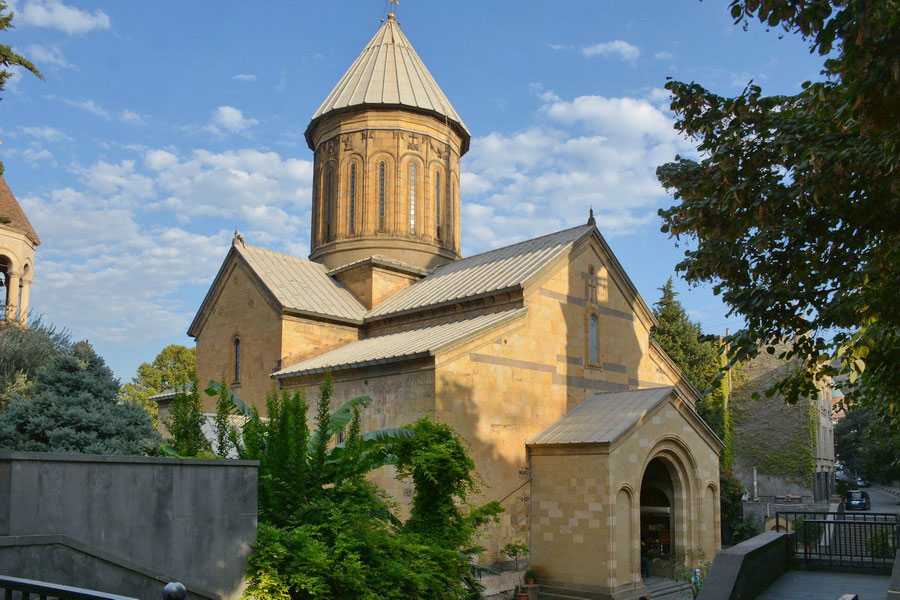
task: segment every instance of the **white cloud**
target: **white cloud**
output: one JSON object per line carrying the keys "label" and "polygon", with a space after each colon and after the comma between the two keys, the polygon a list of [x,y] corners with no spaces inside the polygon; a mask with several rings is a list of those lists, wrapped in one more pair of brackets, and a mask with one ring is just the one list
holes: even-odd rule
{"label": "white cloud", "polygon": [[660,60],[670,60],[674,59],[674,55],[672,53],[665,51],[659,51],[654,54],[654,58]]}
{"label": "white cloud", "polygon": [[130,110],[126,109],[119,113],[119,120],[125,123],[139,125],[146,125],[146,121],[144,116]]}
{"label": "white cloud", "polygon": [[240,81],[249,82],[253,82],[257,81],[256,75],[252,74],[238,74],[234,76],[233,75],[232,79]]}
{"label": "white cloud", "polygon": [[44,46],[37,44],[32,44],[27,47],[25,54],[33,62],[50,64],[64,68],[74,68],[74,65],[70,64],[57,46]]}
{"label": "white cloud", "polygon": [[77,101],[69,99],[63,99],[63,102],[74,107],[79,108],[104,119],[109,120],[111,117],[110,112],[96,104],[92,99]]}
{"label": "white cloud", "polygon": [[618,56],[621,60],[634,61],[639,57],[640,53],[639,47],[621,40],[616,40],[609,42],[603,42],[582,48],[582,52],[586,57],[599,56]]}
{"label": "white cloud", "polygon": [[49,142],[64,141],[70,141],[73,139],[61,131],[49,126],[23,126],[19,128],[19,132],[29,136],[39,138]]}
{"label": "white cloud", "polygon": [[556,51],[568,50],[572,50],[573,46],[569,45],[555,44],[548,43],[547,46],[549,48]]}
{"label": "white cloud", "polygon": [[278,153],[244,149],[218,153],[200,149],[184,155],[171,148],[155,148],[142,151],[140,160],[100,161],[77,171],[82,184],[19,197],[33,224],[42,237],[40,285],[35,285],[32,304],[60,324],[83,336],[122,345],[143,343],[184,332],[197,307],[179,301],[185,286],[208,285],[227,252],[231,227],[237,224],[250,243],[303,254],[307,251],[312,169],[311,162],[282,157]]}
{"label": "white cloud", "polygon": [[674,158],[676,153],[689,154],[691,145],[677,136],[670,114],[651,103],[655,96],[651,89],[645,98],[586,96],[565,100],[539,86],[532,88],[548,99],[539,113],[540,119],[530,127],[513,133],[492,133],[472,141],[471,150],[463,160],[462,207],[465,225],[464,252],[472,253],[585,222],[589,205],[593,206],[600,229],[607,236],[631,234],[657,223],[656,209],[668,200],[655,175],[656,166]]}
{"label": "white cloud", "polygon": [[230,133],[241,133],[258,123],[258,120],[244,117],[242,111],[232,106],[220,106],[214,112],[210,122],[203,128],[207,131],[220,136]]}
{"label": "white cloud", "polygon": [[97,29],[108,29],[112,26],[109,16],[101,10],[97,10],[93,13],[65,4],[59,0],[27,0],[23,7],[18,7],[16,3],[11,3],[11,8],[16,14],[16,24],[60,29],[68,34],[82,34]]}

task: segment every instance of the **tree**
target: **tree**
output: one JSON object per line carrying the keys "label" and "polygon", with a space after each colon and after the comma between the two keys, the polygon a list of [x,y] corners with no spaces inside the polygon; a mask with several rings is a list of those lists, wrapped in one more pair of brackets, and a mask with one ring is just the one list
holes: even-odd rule
{"label": "tree", "polygon": [[876,418],[874,409],[854,407],[850,406],[845,411],[845,417],[838,422],[834,430],[834,438],[836,455],[849,470],[855,474],[889,482],[900,479],[900,464],[896,461],[900,455],[900,435],[885,432]]}
{"label": "tree", "polygon": [[194,380],[190,385],[183,386],[175,395],[172,401],[171,412],[165,423],[166,428],[170,435],[168,443],[174,454],[180,457],[207,457],[212,456],[212,449],[202,430],[205,418],[202,412],[201,402],[197,384]]}
{"label": "tree", "polygon": [[652,329],[651,336],[666,352],[680,368],[689,382],[695,386],[703,395],[697,406],[698,413],[723,440],[726,436],[726,418],[725,398],[722,392],[719,378],[721,359],[712,342],[702,340],[703,334],[699,323],[690,321],[684,308],[676,298],[671,277],[660,290],[663,294],[652,310],[660,324]]}
{"label": "tree", "polygon": [[[4,90],[6,82],[14,74],[7,68],[13,66],[19,66],[29,71],[41,79],[45,78],[30,61],[13,50],[11,46],[0,44],[0,64],[3,68],[0,71],[0,93]],[[6,1],[0,0],[0,31],[6,31],[13,28],[12,21],[14,14],[11,12],[7,13],[8,5]],[[3,163],[0,161],[0,176],[2,176],[4,171]]]}
{"label": "tree", "polygon": [[57,330],[54,326],[44,323],[39,316],[32,319],[29,327],[25,328],[13,323],[0,333],[0,410],[5,408],[13,394],[27,395],[34,381],[36,373],[60,354],[70,351],[72,345],[69,333],[65,330]]}
{"label": "tree", "polygon": [[784,358],[797,360],[798,365],[765,393],[779,392],[790,401],[815,394],[817,381],[846,371],[852,380],[865,373],[865,386],[857,400],[874,407],[880,420],[900,432],[898,348],[900,315],[896,308],[900,286],[900,203],[896,202],[900,188],[900,131],[900,14],[895,3],[882,0],[821,0],[809,3],[790,0],[730,0],[732,17],[746,27],[754,19],[799,35],[824,58],[823,81],[804,83],[802,91],[795,95],[763,96],[761,88],[751,82],[738,97],[720,97],[696,83],[667,82],[678,131],[698,141],[699,161],[681,158],[657,168],[658,177],[679,203],[661,212],[664,232],[696,241],[677,268],[690,283],[712,282],[732,312],[744,315],[747,326],[729,338],[729,360],[737,362],[757,355],[760,344],[789,343]]}
{"label": "tree", "polygon": [[155,402],[150,401],[149,397],[162,391],[187,384],[196,378],[196,348],[188,348],[175,343],[164,348],[154,359],[152,363],[145,362],[140,365],[136,374],[131,383],[126,383],[122,389],[122,396],[123,400],[143,406],[151,416],[155,424],[157,417],[157,407]]}
{"label": "tree", "polygon": [[119,384],[101,357],[96,353],[88,342],[79,342],[68,352],[58,356],[38,373],[30,397],[18,395],[13,397],[7,410],[0,414],[0,447],[17,450],[95,454],[137,455],[155,452],[161,441],[146,413],[138,406],[118,401]]}

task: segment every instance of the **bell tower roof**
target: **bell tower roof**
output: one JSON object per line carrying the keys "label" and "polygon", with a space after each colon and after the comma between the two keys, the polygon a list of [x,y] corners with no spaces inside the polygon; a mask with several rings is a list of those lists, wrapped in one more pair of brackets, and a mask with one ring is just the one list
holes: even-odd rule
{"label": "bell tower roof", "polygon": [[8,186],[4,178],[0,175],[0,225],[5,225],[21,232],[25,234],[35,246],[41,244],[38,236],[21,207]]}
{"label": "bell tower roof", "polygon": [[305,134],[310,149],[314,149],[313,132],[322,117],[334,112],[366,107],[382,107],[405,108],[432,115],[449,124],[459,133],[463,141],[462,154],[468,149],[470,133],[402,31],[391,13],[373,37],[314,114]]}

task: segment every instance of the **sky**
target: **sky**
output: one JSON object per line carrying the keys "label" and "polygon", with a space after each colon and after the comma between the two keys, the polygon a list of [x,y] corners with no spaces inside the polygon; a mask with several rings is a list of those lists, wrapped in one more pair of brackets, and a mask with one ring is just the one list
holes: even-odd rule
{"label": "sky", "polygon": [[[386,10],[384,0],[234,2],[226,0],[134,2],[115,1],[9,0],[16,29],[0,34],[0,41],[32,59],[46,80],[16,70],[0,101],[0,153],[6,180],[43,241],[37,249],[31,305],[47,321],[70,330],[75,339],[89,339],[124,382],[169,343],[194,344],[185,332],[228,250],[235,226],[251,244],[306,257],[309,251],[312,155],[302,136],[312,114],[380,26]],[[751,79],[768,94],[796,93],[803,81],[817,78],[821,63],[799,39],[757,25],[745,30],[731,22],[726,1],[668,0],[629,2],[598,0],[543,2],[498,0],[476,3],[402,0],[395,12],[404,32],[472,134],[471,151],[462,159],[462,251],[466,256],[585,222],[592,206],[600,230],[648,304],[660,298],[658,289],[673,274],[680,301],[707,333],[722,334],[741,325],[707,286],[689,287],[674,271],[687,246],[662,234],[657,210],[675,203],[655,178],[655,168],[679,155],[696,156],[693,143],[677,134],[664,85],[667,77],[700,83],[720,95],[737,95]]]}

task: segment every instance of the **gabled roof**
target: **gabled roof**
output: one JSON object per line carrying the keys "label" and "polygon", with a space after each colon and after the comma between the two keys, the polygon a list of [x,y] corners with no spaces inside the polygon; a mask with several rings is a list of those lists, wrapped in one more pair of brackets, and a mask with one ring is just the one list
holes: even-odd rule
{"label": "gabled roof", "polygon": [[570,249],[574,244],[591,234],[595,229],[593,225],[583,225],[448,263],[438,267],[428,276],[387,299],[366,314],[367,319],[409,312],[427,307],[440,305],[510,289],[521,289],[529,278],[550,262]]}
{"label": "gabled roof", "polygon": [[723,449],[724,445],[715,433],[696,411],[673,386],[594,394],[585,400],[541,432],[526,442],[527,446],[613,443],[640,421],[644,417],[672,395],[677,397],[702,430]]}
{"label": "gabled roof", "polygon": [[355,368],[404,360],[427,357],[463,342],[485,331],[524,315],[528,309],[523,308],[514,310],[492,313],[446,323],[368,338],[351,343],[316,357],[311,358],[276,372],[273,377],[280,378],[351,368]]}
{"label": "gabled roof", "polygon": [[3,219],[0,224],[21,231],[37,246],[41,243],[36,233],[24,212],[2,176],[0,176],[0,218],[4,217],[10,221],[8,223]]}
{"label": "gabled roof", "polygon": [[320,316],[354,324],[362,324],[366,308],[356,300],[352,293],[335,280],[327,275],[327,270],[323,265],[297,257],[253,246],[237,243],[232,246],[188,331],[189,335],[196,336],[201,317],[212,301],[229,264],[232,259],[240,260],[245,264],[281,310],[302,315]]}
{"label": "gabled roof", "polygon": [[357,58],[314,114],[306,131],[307,142],[312,150],[311,133],[318,119],[334,111],[356,107],[371,106],[404,107],[431,114],[454,124],[463,137],[463,154],[468,147],[469,132],[393,17],[389,17]]}
{"label": "gabled roof", "polygon": [[612,443],[673,392],[674,388],[672,386],[648,389],[594,394],[528,441],[526,445],[607,443]]}

